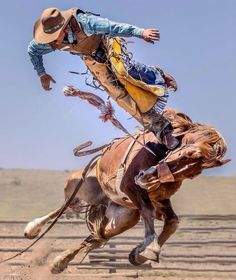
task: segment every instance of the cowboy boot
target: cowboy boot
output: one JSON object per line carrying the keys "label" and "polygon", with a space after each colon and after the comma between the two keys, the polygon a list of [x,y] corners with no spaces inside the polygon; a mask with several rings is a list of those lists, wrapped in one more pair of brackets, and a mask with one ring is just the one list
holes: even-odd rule
{"label": "cowboy boot", "polygon": [[169,120],[162,115],[161,114],[157,114],[154,121],[153,121],[151,125],[151,129],[157,138],[157,139],[160,143],[165,145],[169,150],[172,150],[177,147],[179,143],[178,139],[173,136],[172,133],[173,129],[172,125]]}

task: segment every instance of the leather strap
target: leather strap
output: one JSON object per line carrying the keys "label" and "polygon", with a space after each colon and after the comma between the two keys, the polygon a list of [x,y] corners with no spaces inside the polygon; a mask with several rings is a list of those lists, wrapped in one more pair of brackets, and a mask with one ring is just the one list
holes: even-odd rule
{"label": "leather strap", "polygon": [[160,182],[163,183],[170,182],[174,182],[175,180],[173,175],[169,168],[168,164],[165,162],[158,164],[157,167],[158,177]]}

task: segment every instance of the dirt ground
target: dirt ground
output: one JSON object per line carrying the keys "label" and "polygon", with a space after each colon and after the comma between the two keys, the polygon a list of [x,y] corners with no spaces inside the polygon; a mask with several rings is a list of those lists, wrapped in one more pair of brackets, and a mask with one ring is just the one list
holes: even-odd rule
{"label": "dirt ground", "polygon": [[[132,277],[137,277],[142,280],[199,280],[236,279],[236,206],[235,202],[236,196],[236,177],[203,177],[192,181],[188,180],[173,199],[174,208],[180,216],[180,227],[163,248],[159,264],[155,264],[151,268],[143,269],[134,268],[126,270],[117,270],[117,274],[109,274],[109,278],[120,280],[128,278],[121,275],[125,273]],[[13,255],[20,249],[30,244],[30,241],[23,238],[23,231],[25,224],[19,220],[29,220],[44,214],[58,206],[63,202],[63,187],[65,180],[69,175],[67,171],[61,172],[54,171],[0,170],[0,260]],[[88,235],[88,231],[85,226],[73,223],[74,219],[65,223],[58,223],[50,232],[45,239],[41,241],[30,251],[18,257],[9,264],[0,265],[0,280],[12,280],[77,279],[104,279],[108,270],[97,270],[93,268],[81,270],[77,265],[69,266],[66,272],[59,275],[51,275],[50,270],[50,262],[63,250],[78,245],[81,239],[60,239],[55,237],[65,235],[82,237]],[[124,241],[143,236],[143,226],[139,226],[121,235]],[[121,245],[117,249],[130,251],[135,245]],[[5,221],[14,220],[19,223],[10,224]],[[84,262],[89,264],[90,259],[86,258]],[[18,238],[10,238],[15,236]],[[133,244],[137,242],[133,240]]]}
{"label": "dirt ground", "polygon": [[[193,216],[189,217],[182,216],[178,230],[164,246],[161,255],[159,264],[152,264],[152,267],[137,270],[136,267],[129,265],[129,269],[117,269],[117,274],[113,275],[109,273],[109,278],[122,279],[128,279],[120,275],[125,274],[134,277],[138,275],[138,278],[145,280],[160,279],[178,280],[183,279],[197,279],[201,280],[218,279],[236,279],[236,237],[235,216]],[[72,220],[65,220],[59,223],[48,233],[47,238],[45,238],[33,247],[32,251],[26,253],[7,264],[0,266],[0,279],[28,280],[59,279],[103,279],[102,275],[108,275],[109,269],[98,270],[93,266],[87,268],[77,265],[69,266],[67,270],[61,274],[55,276],[50,273],[50,267],[52,260],[64,250],[75,247],[89,234],[84,224],[77,224]],[[11,225],[2,223],[0,230],[0,237],[5,236],[5,238],[0,238],[0,248],[1,260],[14,255],[16,251],[29,245],[31,241],[23,238],[23,231],[25,224],[20,223]],[[139,240],[135,241],[138,237],[142,238],[143,234],[142,224],[119,236],[116,241],[129,241],[133,244],[128,245],[120,244],[116,246],[115,250],[119,251],[123,250],[125,255],[119,260],[123,263],[127,263],[128,253]],[[85,259],[84,265],[90,266],[91,262],[91,255]],[[100,253],[109,248],[109,242],[104,248],[100,249]],[[4,252],[5,247],[13,250],[10,252]],[[56,238],[67,236],[73,238],[63,239]],[[158,223],[157,228],[157,232],[159,232],[160,226]],[[17,238],[9,238],[12,236],[17,236]],[[75,240],[74,236],[79,236]],[[74,262],[78,261],[77,257]]]}

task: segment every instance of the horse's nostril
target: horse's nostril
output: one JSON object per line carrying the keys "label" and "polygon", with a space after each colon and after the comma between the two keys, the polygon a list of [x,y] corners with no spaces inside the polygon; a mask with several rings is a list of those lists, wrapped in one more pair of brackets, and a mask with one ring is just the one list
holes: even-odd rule
{"label": "horse's nostril", "polygon": [[139,173],[139,177],[143,177],[144,173],[144,171],[142,171]]}

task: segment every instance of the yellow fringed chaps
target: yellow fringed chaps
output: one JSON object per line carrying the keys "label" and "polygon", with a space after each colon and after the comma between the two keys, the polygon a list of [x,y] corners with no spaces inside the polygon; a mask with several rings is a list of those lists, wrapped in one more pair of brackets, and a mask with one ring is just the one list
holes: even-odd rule
{"label": "yellow fringed chaps", "polygon": [[165,92],[164,87],[158,86],[151,86],[147,84],[140,80],[135,79],[129,75],[124,65],[121,45],[125,43],[121,39],[117,37],[118,38],[110,38],[107,40],[108,50],[108,58],[111,64],[113,71],[117,78],[120,82],[125,88],[129,94],[135,101],[141,112],[144,113],[150,110],[154,105],[157,101],[159,96],[163,96]]}

